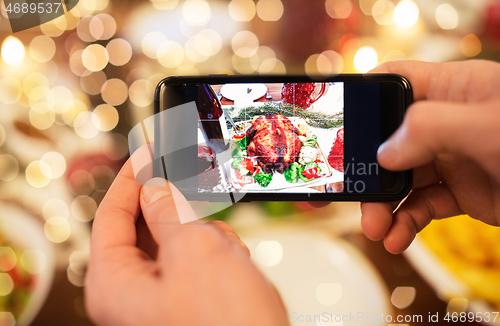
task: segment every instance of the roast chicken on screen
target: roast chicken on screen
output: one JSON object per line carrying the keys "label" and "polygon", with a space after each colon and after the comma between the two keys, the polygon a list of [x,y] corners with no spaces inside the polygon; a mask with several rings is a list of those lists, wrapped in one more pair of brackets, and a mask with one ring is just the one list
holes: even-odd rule
{"label": "roast chicken on screen", "polygon": [[249,156],[257,157],[257,161],[264,172],[269,173],[276,171],[282,174],[286,167],[297,160],[301,147],[301,142],[298,135],[299,131],[291,122],[288,118],[281,115],[267,114],[256,119],[252,125],[247,131],[246,135],[249,141],[247,148],[247,152]]}

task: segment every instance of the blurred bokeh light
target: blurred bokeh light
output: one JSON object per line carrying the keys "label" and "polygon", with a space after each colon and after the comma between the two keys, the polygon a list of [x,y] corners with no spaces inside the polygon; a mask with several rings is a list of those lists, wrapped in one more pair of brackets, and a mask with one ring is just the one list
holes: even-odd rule
{"label": "blurred bokeh light", "polygon": [[415,2],[408,0],[401,0],[397,5],[394,10],[393,17],[395,24],[399,27],[403,28],[407,28],[411,27],[417,23],[419,16],[419,9]]}
{"label": "blurred bokeh light", "polygon": [[[498,59],[500,51],[500,7],[496,1],[476,0],[448,1],[412,0],[218,0],[135,0],[123,2],[112,0],[80,0],[70,11],[38,27],[12,34],[3,4],[0,22],[1,35],[0,88],[0,163],[1,199],[22,208],[35,217],[43,227],[42,236],[57,248],[59,270],[70,286],[83,287],[90,228],[100,202],[129,153],[127,136],[130,128],[152,115],[156,85],[165,77],[179,75],[234,74],[313,74],[366,73],[381,63],[405,59],[435,61],[474,59]],[[16,292],[7,272],[20,265],[30,276],[47,272],[50,257],[38,250],[22,250],[18,253],[2,244],[0,248],[0,296]],[[390,303],[396,309],[412,309],[422,294],[416,287],[401,284],[390,289]],[[257,247],[255,260],[266,267],[279,265],[286,254],[278,241],[261,241]],[[316,300],[326,306],[334,304],[344,289],[336,282],[323,282],[315,286]],[[467,299],[451,298],[446,302],[448,311],[466,311]],[[0,325],[13,325],[17,322],[11,312],[0,312]],[[71,307],[84,317],[81,297],[71,301]]]}
{"label": "blurred bokeh light", "polygon": [[22,42],[17,38],[13,36],[9,36],[4,39],[1,49],[2,60],[8,64],[14,66],[20,65],[24,58],[25,54],[25,48]]}

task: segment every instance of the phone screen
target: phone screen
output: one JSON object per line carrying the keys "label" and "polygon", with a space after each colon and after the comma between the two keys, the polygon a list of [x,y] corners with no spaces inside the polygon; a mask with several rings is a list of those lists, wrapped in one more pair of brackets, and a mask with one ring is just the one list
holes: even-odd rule
{"label": "phone screen", "polygon": [[400,83],[391,79],[349,78],[330,80],[295,80],[289,77],[282,81],[271,78],[256,83],[255,77],[249,80],[186,80],[163,83],[158,92],[158,113],[169,113],[155,122],[155,156],[161,156],[162,160],[158,162],[157,173],[179,183],[178,187],[187,195],[210,200],[230,193],[232,200],[243,200],[293,200],[306,197],[311,200],[357,200],[364,197],[398,194],[408,185],[408,175],[385,170],[379,166],[376,157],[378,147],[400,125],[408,97]]}

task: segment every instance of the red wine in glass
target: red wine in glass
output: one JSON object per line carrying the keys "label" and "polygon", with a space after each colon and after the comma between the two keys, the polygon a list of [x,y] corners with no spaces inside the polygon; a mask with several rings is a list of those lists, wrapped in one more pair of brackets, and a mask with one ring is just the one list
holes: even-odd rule
{"label": "red wine in glass", "polygon": [[198,86],[198,91],[196,104],[198,110],[201,128],[206,144],[212,148],[217,153],[223,152],[225,150],[229,147],[229,138],[225,118],[219,101],[212,88],[207,84],[202,84]]}

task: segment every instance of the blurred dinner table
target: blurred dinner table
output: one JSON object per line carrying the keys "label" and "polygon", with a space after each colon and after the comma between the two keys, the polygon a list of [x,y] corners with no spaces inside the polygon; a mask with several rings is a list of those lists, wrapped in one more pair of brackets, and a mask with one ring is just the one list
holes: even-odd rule
{"label": "blurred dinner table", "polygon": [[[292,229],[300,235],[303,231],[316,232],[335,242],[345,243],[359,253],[368,265],[360,265],[356,268],[365,268],[364,272],[375,273],[381,281],[381,290],[385,302],[373,302],[373,306],[384,305],[392,316],[421,316],[421,320],[406,322],[387,322],[383,325],[432,325],[444,323],[443,316],[451,309],[449,300],[439,296],[434,288],[426,282],[404,255],[394,255],[387,252],[381,241],[374,242],[367,239],[361,232],[359,224],[360,214],[358,203],[334,203],[320,209],[312,209],[305,203],[240,203],[218,216],[225,220],[236,229],[244,241],[255,242],[255,235],[259,236],[264,230],[265,238],[273,239],[283,231]],[[70,325],[83,326],[92,324],[86,316],[84,307],[83,288],[70,283],[66,270],[58,269],[55,274],[53,284],[47,299],[32,325]],[[304,256],[312,256],[314,252],[305,252],[303,256],[292,252],[292,257],[299,257],[298,265],[311,263]],[[297,279],[297,283],[307,283],[308,279],[315,275],[303,275]],[[439,323],[429,321],[428,317],[437,313],[441,316]],[[368,295],[364,290],[350,295],[362,297]],[[286,279],[288,273],[293,274],[294,270],[288,270],[279,276]],[[464,323],[457,321],[452,324],[481,325],[478,323]],[[251,248],[253,258],[260,253]],[[307,323],[292,323],[292,325],[310,325]],[[356,277],[356,272],[352,269],[352,278]],[[324,311],[328,311],[332,307],[324,306]],[[352,267],[344,262],[347,267]],[[345,311],[348,315],[351,311]],[[354,323],[343,323],[347,325]]]}

